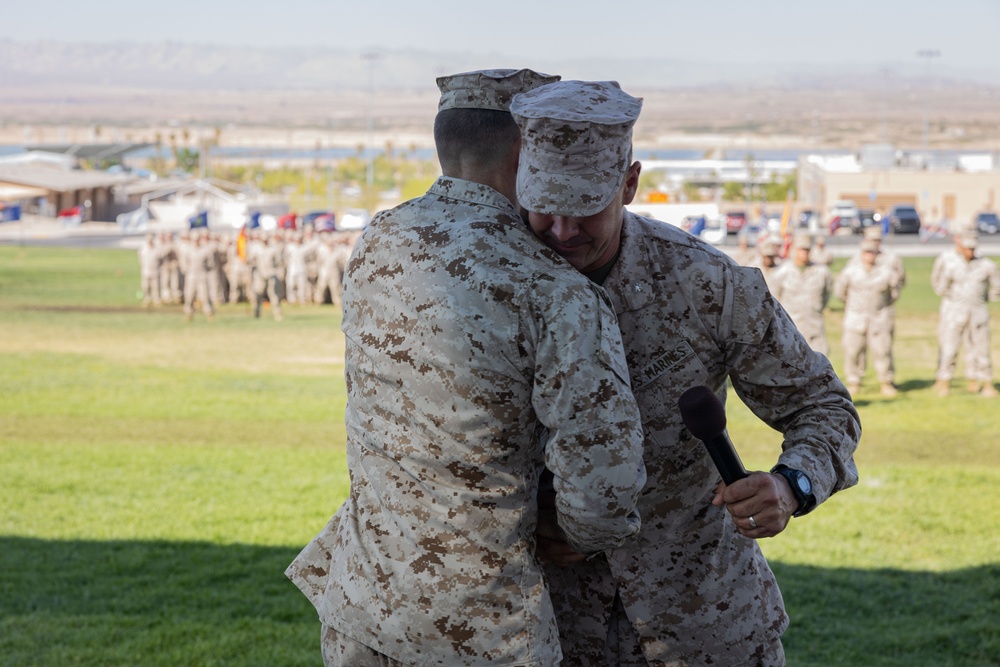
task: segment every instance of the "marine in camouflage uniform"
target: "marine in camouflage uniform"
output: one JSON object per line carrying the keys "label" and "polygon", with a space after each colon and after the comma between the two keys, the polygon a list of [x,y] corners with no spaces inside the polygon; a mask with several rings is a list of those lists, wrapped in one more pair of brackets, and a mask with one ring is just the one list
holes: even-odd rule
{"label": "marine in camouflage uniform", "polygon": [[931,272],[931,285],[935,293],[941,297],[938,328],[939,358],[934,389],[939,395],[946,396],[950,391],[950,383],[954,375],[959,348],[965,343],[965,368],[969,391],[978,392],[987,397],[994,397],[997,393],[992,381],[992,369],[988,302],[1000,299],[1000,277],[996,264],[990,259],[977,256],[978,235],[973,229],[955,235],[955,248],[947,251],[936,259]]}
{"label": "marine in camouflage uniform", "polygon": [[750,238],[750,235],[742,230],[737,234],[737,248],[733,251],[731,255],[734,261],[744,266],[750,266],[755,264],[758,260],[758,252],[756,248],[756,240]]}
{"label": "marine in camouflage uniform", "polygon": [[195,303],[200,303],[203,311],[207,318],[211,320],[214,316],[214,291],[212,287],[212,278],[217,268],[215,246],[205,231],[197,234],[192,245],[183,255],[184,279],[184,303],[183,310],[186,321],[191,321],[193,316]]}
{"label": "marine in camouflage uniform", "polygon": [[162,301],[169,303],[182,303],[182,277],[179,264],[178,243],[174,235],[168,232],[164,232],[160,235],[159,244],[163,249],[163,259],[161,264],[159,281]]}
{"label": "marine in camouflage uniform", "polygon": [[141,279],[141,288],[143,296],[143,306],[151,305],[160,306],[161,302],[160,271],[164,258],[163,248],[157,243],[154,234],[146,235],[145,241],[138,251]]}
{"label": "marine in camouflage uniform", "polygon": [[[881,225],[874,225],[864,229],[863,242],[872,242],[879,248],[876,262],[879,267],[886,267],[895,274],[893,279],[900,292],[906,285],[906,274],[904,265],[901,257],[885,246],[883,242],[883,231]],[[861,255],[860,251],[851,256],[845,264],[845,268],[853,266],[861,263]]]}
{"label": "marine in camouflage uniform", "polygon": [[810,261],[814,264],[821,264],[829,267],[832,265],[834,258],[833,254],[826,245],[826,233],[821,231],[814,236],[813,246],[810,252]]}
{"label": "marine in camouflage uniform", "polygon": [[832,294],[833,280],[830,269],[825,265],[812,263],[810,259],[812,240],[808,234],[797,234],[792,242],[793,256],[792,261],[786,261],[778,268],[769,284],[771,293],[785,309],[795,324],[813,349],[825,355],[829,355],[829,344],[825,334],[824,312]]}
{"label": "marine in camouflage uniform", "polygon": [[259,318],[264,299],[268,300],[275,320],[280,322],[283,318],[281,304],[285,271],[283,243],[277,233],[265,235],[263,244],[254,245],[252,260],[252,271],[251,284],[252,302],[255,318]]}
{"label": "marine in camouflage uniform", "polygon": [[[781,307],[770,297],[759,270],[740,266],[712,246],[672,226],[624,211],[638,187],[640,164],[621,157],[629,153],[631,135],[607,134],[605,126],[628,122],[633,115],[613,110],[635,100],[610,83],[560,82],[517,96],[511,107],[524,136],[517,194],[537,235],[607,291],[617,315],[643,426],[648,480],[638,503],[643,520],[639,534],[619,547],[587,560],[549,534],[550,523],[540,523],[539,556],[550,563],[545,570],[558,618],[565,666],[624,665],[639,667],[783,665],[781,638],[788,621],[778,586],[755,540],[781,533],[792,516],[806,514],[832,494],[857,483],[853,454],[860,436],[860,424],[851,399],[826,358],[811,349]],[[691,386],[706,385],[724,399],[728,381],[756,416],[785,435],[774,473],[753,472],[750,477],[725,488],[704,446],[685,428],[677,408],[678,397]],[[785,475],[810,479],[812,491],[797,498]]]}
{"label": "marine in camouflage uniform", "polygon": [[[527,70],[494,70],[439,78],[442,99],[434,130],[443,174],[425,195],[377,216],[360,236],[345,276],[343,328],[346,339],[348,466],[351,473],[351,495],[329,525],[289,568],[288,575],[315,604],[324,628],[326,664],[489,665],[556,666],[561,657],[555,618],[540,565],[533,556],[537,489],[543,462],[553,472],[560,497],[557,512],[567,539],[584,554],[618,546],[640,528],[634,505],[643,482],[642,437],[616,322],[605,295],[532,235],[513,206],[518,133],[506,109],[514,92],[552,79]],[[485,119],[494,131],[470,134],[470,122]],[[378,655],[367,661],[351,641],[372,648]]]}
{"label": "marine in camouflage uniform", "polygon": [[779,250],[780,242],[769,239],[763,239],[757,244],[756,248],[757,256],[756,261],[748,265],[759,269],[769,290],[773,291],[774,283],[774,279],[781,264],[781,260],[779,256]]}
{"label": "marine in camouflage uniform", "polygon": [[899,275],[890,264],[877,262],[880,250],[878,242],[865,239],[861,245],[861,261],[847,263],[834,282],[834,294],[845,303],[842,340],[844,351],[844,379],[853,397],[859,392],[866,365],[866,355],[870,352],[882,395],[891,398],[898,394],[894,384],[894,362],[892,352],[895,320],[894,305],[900,294]]}

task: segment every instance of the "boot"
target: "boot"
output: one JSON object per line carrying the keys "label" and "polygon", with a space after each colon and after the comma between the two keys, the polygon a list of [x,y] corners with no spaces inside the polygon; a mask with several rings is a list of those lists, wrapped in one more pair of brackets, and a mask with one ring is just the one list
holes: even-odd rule
{"label": "boot", "polygon": [[944,397],[948,396],[950,393],[950,381],[946,380],[937,380],[934,384],[932,388],[935,393],[939,396]]}
{"label": "boot", "polygon": [[890,383],[882,383],[880,388],[880,392],[883,397],[890,398],[894,398],[898,395],[898,391],[893,384],[894,383],[888,382]]}
{"label": "boot", "polygon": [[983,388],[979,382],[975,380],[969,380],[967,384],[967,391],[971,393],[979,393]]}
{"label": "boot", "polygon": [[984,397],[988,398],[992,398],[997,397],[998,393],[994,386],[992,382],[984,383],[983,387],[980,393]]}

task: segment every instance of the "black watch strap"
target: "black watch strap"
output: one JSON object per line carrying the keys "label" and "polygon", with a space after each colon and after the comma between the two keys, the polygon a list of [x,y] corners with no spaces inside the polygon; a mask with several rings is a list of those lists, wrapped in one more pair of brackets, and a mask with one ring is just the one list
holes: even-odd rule
{"label": "black watch strap", "polygon": [[782,464],[778,464],[770,471],[774,474],[779,474],[786,478],[793,493],[798,502],[798,508],[792,516],[799,517],[813,509],[816,505],[816,499],[812,489],[811,481],[805,473],[799,470],[791,468]]}

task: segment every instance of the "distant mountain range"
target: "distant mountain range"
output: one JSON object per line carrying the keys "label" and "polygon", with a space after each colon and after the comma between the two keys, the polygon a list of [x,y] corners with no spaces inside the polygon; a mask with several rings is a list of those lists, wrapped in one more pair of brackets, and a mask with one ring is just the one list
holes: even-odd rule
{"label": "distant mountain range", "polygon": [[[0,42],[0,79],[6,87],[73,85],[186,90],[364,90],[371,85],[381,90],[425,88],[428,80],[442,74],[498,66],[527,66],[571,78],[614,79],[631,88],[658,89],[738,86],[804,89],[885,89],[887,82],[902,88],[922,83],[927,72],[918,62],[874,65],[816,66],[797,63],[792,53],[786,62],[769,65],[714,62],[710,48],[687,59],[580,59],[514,63],[509,56],[409,50],[383,50],[366,54],[331,48],[238,47],[168,41],[151,43],[71,43],[44,41],[22,42],[2,38]],[[950,68],[944,63],[935,63],[935,89],[952,85],[1000,85],[1000,60],[980,68]]]}

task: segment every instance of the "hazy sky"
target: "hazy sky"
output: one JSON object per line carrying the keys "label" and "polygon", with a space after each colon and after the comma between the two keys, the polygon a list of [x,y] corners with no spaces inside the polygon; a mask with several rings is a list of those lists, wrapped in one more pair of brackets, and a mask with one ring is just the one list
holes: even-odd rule
{"label": "hazy sky", "polygon": [[631,2],[540,0],[502,0],[498,3],[463,0],[174,0],[159,2],[128,0],[29,0],[6,3],[0,37],[22,41],[45,39],[86,42],[169,40],[236,45],[322,45],[350,50],[382,50],[413,49],[506,55],[524,58],[641,57],[653,56],[718,63],[755,63],[788,62],[839,65],[896,65],[923,62],[915,55],[919,49],[937,49],[942,57],[934,59],[934,68],[1000,70],[1000,0],[763,0],[757,3],[746,0],[635,0]]}

